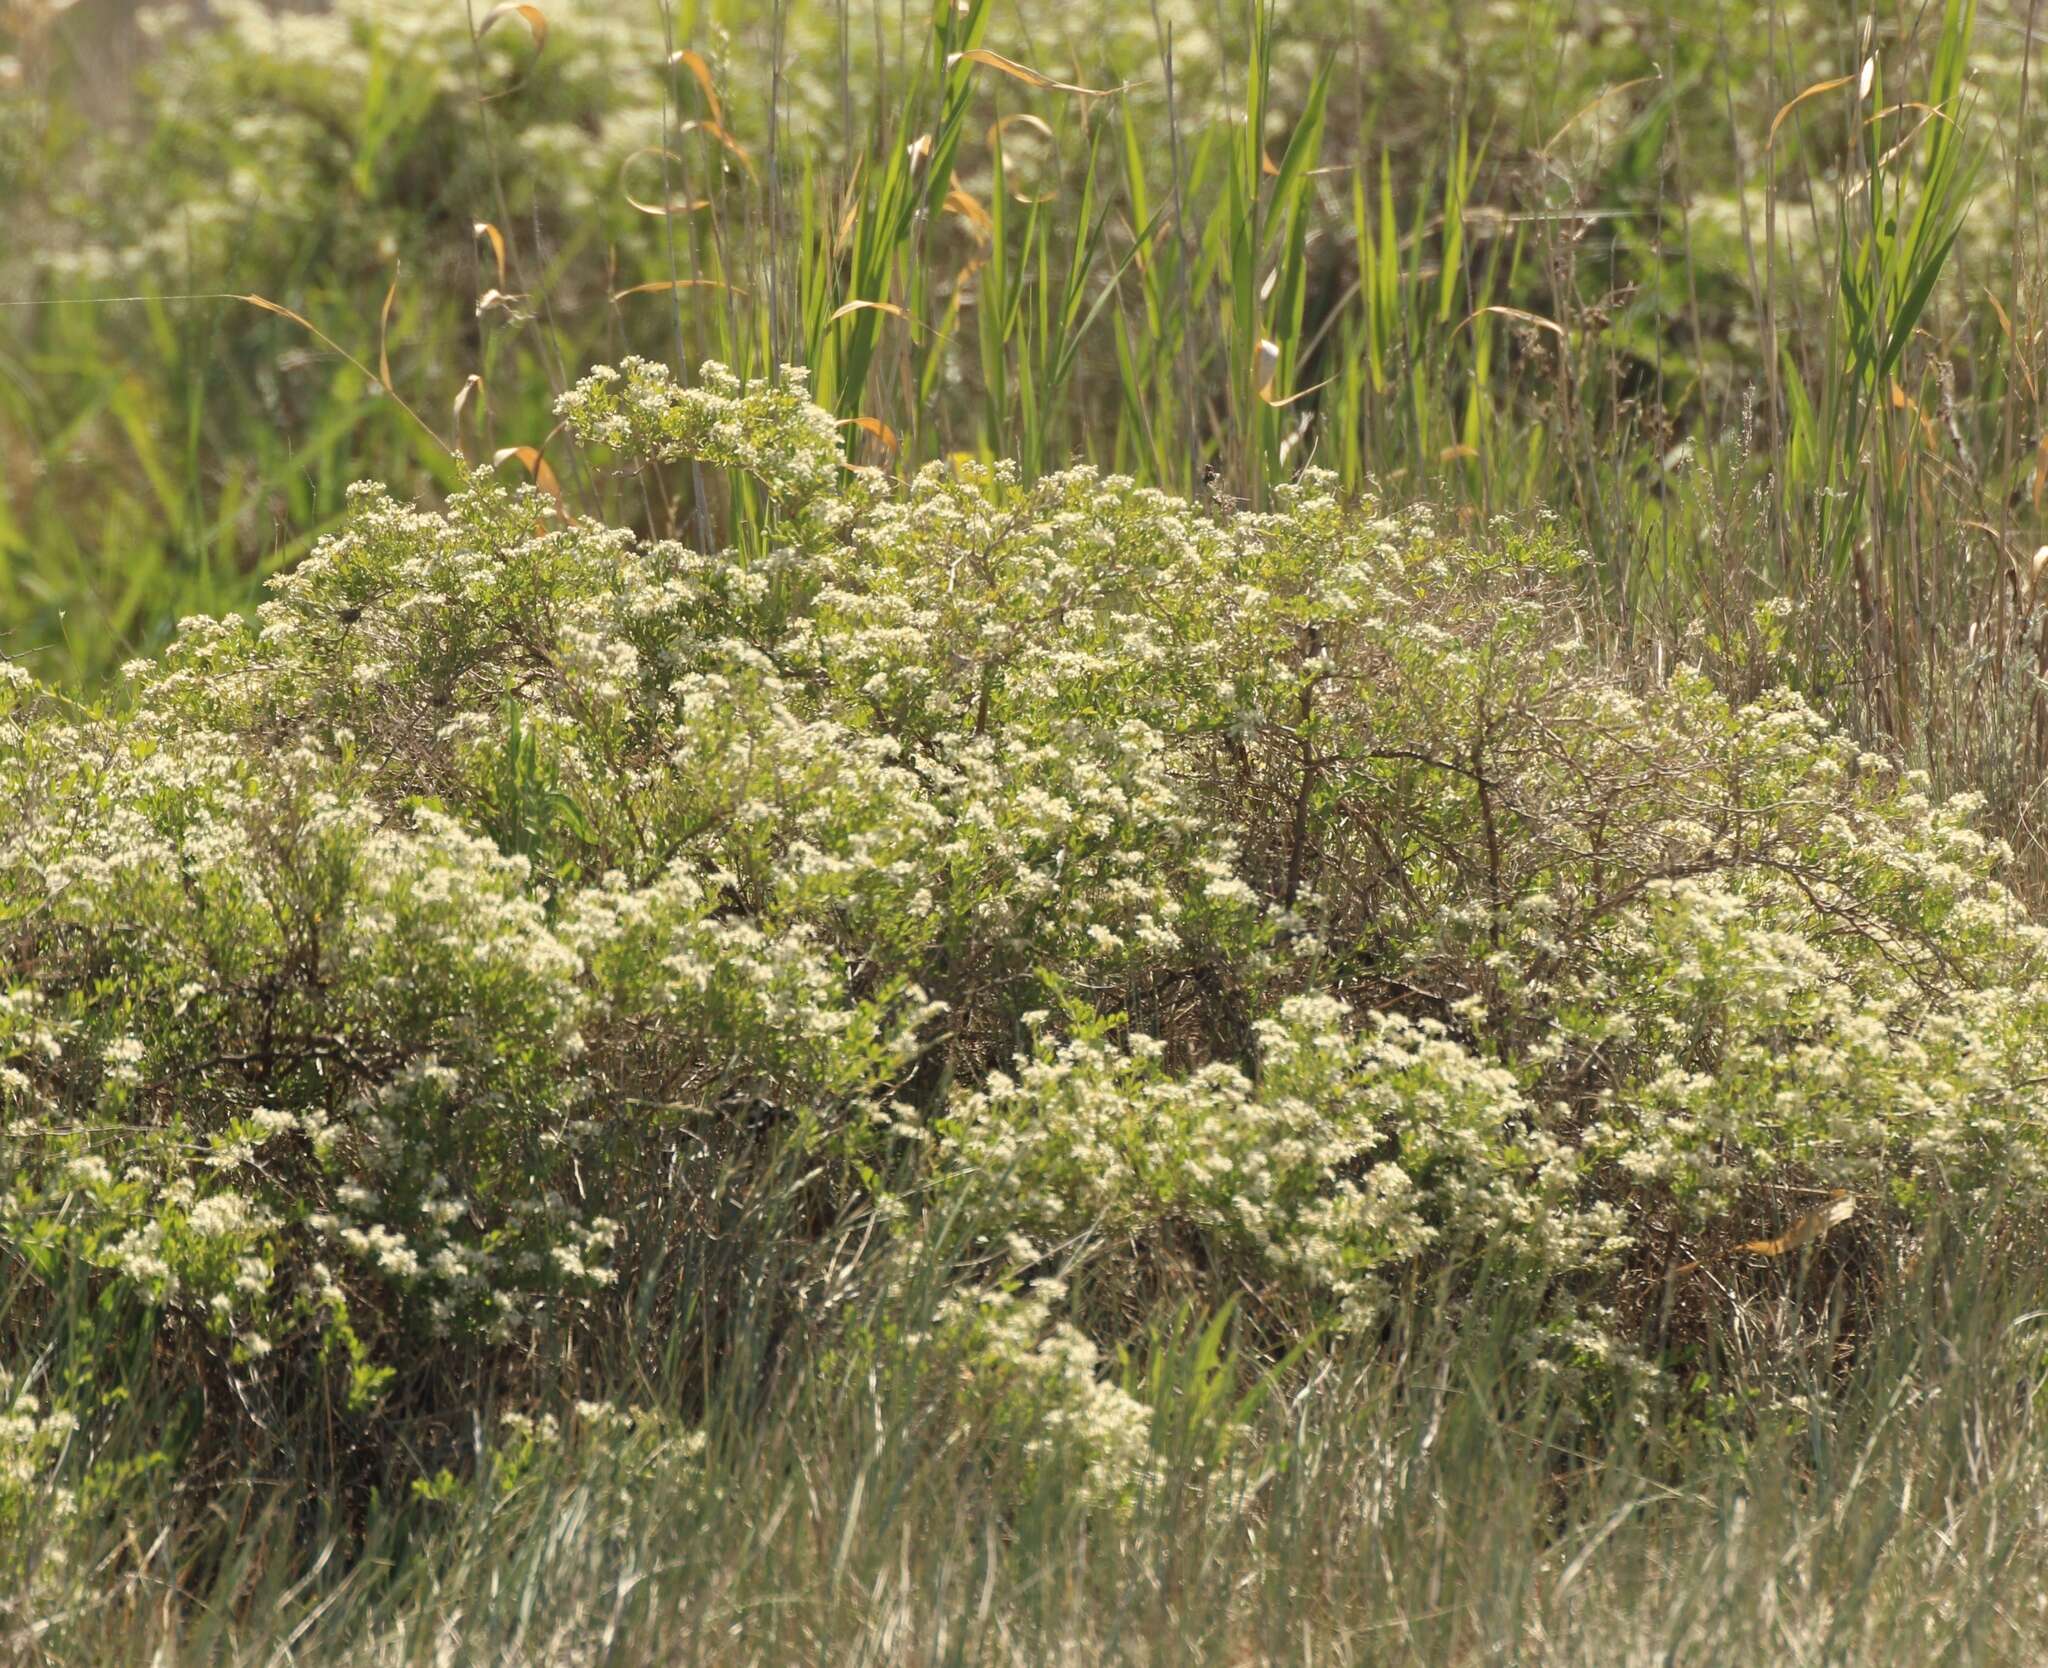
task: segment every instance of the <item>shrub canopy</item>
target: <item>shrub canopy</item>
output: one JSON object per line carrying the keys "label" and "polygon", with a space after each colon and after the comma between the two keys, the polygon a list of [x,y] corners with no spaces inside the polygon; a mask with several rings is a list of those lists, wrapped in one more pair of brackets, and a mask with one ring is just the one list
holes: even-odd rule
{"label": "shrub canopy", "polygon": [[[1220,514],[1084,470],[1023,486],[1003,467],[933,466],[905,486],[843,465],[838,432],[795,374],[748,387],[709,365],[694,388],[633,360],[580,383],[562,413],[593,456],[728,470],[775,506],[760,547],[709,553],[611,530],[480,473],[438,512],[359,487],[346,528],[278,581],[255,619],[192,619],[104,711],[0,677],[0,1233],[52,1303],[83,1286],[110,1316],[148,1316],[165,1381],[204,1387],[208,1417],[258,1426],[311,1398],[373,1423],[403,1383],[438,1400],[576,1330],[713,1221],[718,1192],[770,1145],[804,1151],[818,1210],[870,1209],[892,1234],[963,1213],[1012,1275],[1042,1259],[1155,1282],[1189,1256],[1228,1268],[1274,1328],[1370,1324],[1400,1280],[1453,1265],[1522,1285],[1550,1323],[1531,1348],[1611,1349],[1632,1296],[1684,1260],[1727,1259],[1846,1192],[1866,1226],[1998,1197],[2038,1204],[2048,1143],[2048,1002],[2041,931],[1997,881],[2002,849],[1788,695],[1736,710],[1696,674],[1634,680],[1588,641],[1571,552],[1546,528],[1466,539],[1340,501],[1312,474],[1267,514]],[[988,1336],[1068,1372],[1082,1407],[1095,1355],[1045,1298],[1008,1302]]]}

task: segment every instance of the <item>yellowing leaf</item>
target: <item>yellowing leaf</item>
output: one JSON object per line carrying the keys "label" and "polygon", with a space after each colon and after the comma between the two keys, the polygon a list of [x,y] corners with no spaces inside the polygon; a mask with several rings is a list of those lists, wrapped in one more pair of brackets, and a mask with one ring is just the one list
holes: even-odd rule
{"label": "yellowing leaf", "polygon": [[462,449],[461,438],[463,413],[472,395],[481,394],[487,396],[485,381],[480,374],[470,373],[452,403],[452,415],[457,442],[456,449],[459,455]]}
{"label": "yellowing leaf", "polygon": [[486,221],[476,221],[473,226],[473,237],[488,238],[494,254],[497,278],[497,287],[502,290],[507,282],[507,263],[506,243],[503,235],[493,223]]}
{"label": "yellowing leaf", "polygon": [[833,322],[863,310],[879,311],[904,320],[914,322],[912,313],[899,304],[883,301],[856,299],[844,303],[829,316],[828,322]]}
{"label": "yellowing leaf", "polygon": [[979,233],[986,233],[992,230],[993,221],[988,209],[956,182],[956,178],[944,200],[943,207],[960,215]]}
{"label": "yellowing leaf", "polygon": [[509,459],[516,459],[526,468],[538,486],[553,498],[565,522],[573,523],[574,519],[567,508],[557,476],[538,448],[523,445],[497,449],[493,456],[493,466],[499,466]]}
{"label": "yellowing leaf", "polygon": [[698,287],[721,289],[738,296],[745,296],[748,292],[742,288],[711,278],[678,278],[640,283],[613,293],[610,298],[614,304],[631,295],[658,293]]}
{"label": "yellowing leaf", "polygon": [[1782,125],[1798,106],[1810,99],[1850,84],[1854,76],[1842,76],[1813,84],[1800,92],[1777,112],[1770,126],[1767,142],[1767,150],[1774,143],[1776,134]]}
{"label": "yellowing leaf", "polygon": [[899,438],[891,427],[875,417],[862,415],[841,419],[836,426],[841,427],[852,426],[875,437],[893,452],[900,450]]}
{"label": "yellowing leaf", "polygon": [[394,275],[381,308],[379,322],[379,378],[386,392],[393,392],[388,353],[388,334],[389,322],[398,287],[398,270],[395,264]]}
{"label": "yellowing leaf", "polygon": [[[928,329],[907,309],[899,304],[877,300],[855,299],[842,304],[828,316],[827,323],[835,322],[863,311],[876,311],[901,320],[910,325],[914,337],[920,332]],[[944,331],[931,329],[930,333],[944,340],[951,340]]]}
{"label": "yellowing leaf", "polygon": [[1561,341],[1567,340],[1567,334],[1563,327],[1554,321],[1529,311],[1501,304],[1488,304],[1476,309],[1462,320],[1458,328],[1463,329],[1482,315],[1490,314],[1504,317],[1525,325],[1545,330],[1554,334]]}
{"label": "yellowing leaf", "polygon": [[704,98],[707,110],[713,122],[723,126],[725,119],[722,104],[716,91],[708,64],[695,50],[681,50],[672,53],[669,61],[671,68],[678,67],[686,69],[697,83]]}
{"label": "yellowing leaf", "polygon": [[1767,1257],[1782,1257],[1815,1241],[1853,1216],[1857,1205],[1854,1196],[1844,1193],[1799,1218],[1777,1238],[1744,1242],[1738,1249]]}
{"label": "yellowing leaf", "polygon": [[946,61],[949,69],[963,62],[992,69],[1034,88],[1056,90],[1090,98],[1113,96],[1124,88],[1094,89],[1070,83],[1061,82],[985,48],[974,48],[951,54]]}

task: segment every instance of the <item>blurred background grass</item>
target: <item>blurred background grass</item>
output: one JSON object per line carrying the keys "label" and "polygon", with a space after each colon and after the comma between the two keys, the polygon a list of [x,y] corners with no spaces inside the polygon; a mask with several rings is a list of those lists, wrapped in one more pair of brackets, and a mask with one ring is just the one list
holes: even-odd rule
{"label": "blurred background grass", "polygon": [[[2043,262],[2030,0],[1886,5],[1499,0],[1489,5],[1297,0],[1287,6],[948,0],[932,9],[800,0],[470,7],[445,0],[349,0],[310,9],[7,0],[0,33],[0,645],[45,678],[88,688],[190,611],[240,608],[338,517],[346,483],[367,475],[428,495],[455,479],[452,457],[537,447],[574,505],[710,542],[758,513],[687,473],[646,495],[594,477],[553,427],[552,400],[583,366],[631,352],[755,371],[800,362],[864,459],[904,471],[953,453],[1016,458],[1028,474],[1084,458],[1175,490],[1250,500],[1310,461],[1383,500],[1427,502],[1460,521],[1554,513],[1587,548],[1608,624],[1662,659],[1702,661],[1737,693],[1787,680],[1932,771],[1939,787],[1980,787],[2032,873],[2045,873],[2040,781],[2048,744],[2035,552],[2044,539]],[[233,296],[260,295],[316,324],[331,344]]]}

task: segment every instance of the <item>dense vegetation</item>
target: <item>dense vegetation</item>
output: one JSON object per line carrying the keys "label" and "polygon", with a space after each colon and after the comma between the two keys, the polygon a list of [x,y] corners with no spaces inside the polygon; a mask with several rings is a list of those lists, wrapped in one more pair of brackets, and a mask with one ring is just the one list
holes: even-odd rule
{"label": "dense vegetation", "polygon": [[[940,5],[925,36],[801,9],[755,18],[351,2],[313,15],[161,13],[145,65],[95,81],[83,8],[21,11],[0,121],[0,185],[33,233],[0,259],[39,304],[7,314],[0,609],[27,641],[0,690],[0,1640],[21,1660],[321,1662],[2034,1662],[2048,1631],[2048,1447],[2033,1404],[2048,1369],[2048,956],[2025,773],[2036,733],[2030,252],[1984,216],[2032,200],[2022,159],[2000,180],[1964,81],[2026,133],[2027,96],[1966,5],[1845,36],[1853,73],[1770,87],[1815,20],[1755,10],[1715,35],[1658,8],[1586,22],[1587,63],[1492,76],[1556,19],[1535,3],[1444,23],[1409,7],[1226,19]],[[1989,287],[2006,352],[1957,367]],[[1581,235],[1617,208],[1597,279]]]}

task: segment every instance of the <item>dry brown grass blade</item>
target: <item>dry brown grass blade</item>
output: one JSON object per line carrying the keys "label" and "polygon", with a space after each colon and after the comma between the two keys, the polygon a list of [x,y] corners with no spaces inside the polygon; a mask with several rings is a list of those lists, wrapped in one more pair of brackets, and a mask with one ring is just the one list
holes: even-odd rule
{"label": "dry brown grass blade", "polygon": [[902,305],[886,301],[855,299],[842,304],[829,317],[828,322],[834,322],[858,312],[866,310],[878,311],[914,323],[913,315]]}
{"label": "dry brown grass blade", "polygon": [[493,466],[499,466],[509,459],[516,459],[526,468],[537,486],[553,499],[565,523],[574,524],[574,518],[567,507],[558,478],[539,448],[522,445],[497,449],[493,456]]}
{"label": "dry brown grass blade", "polygon": [[1125,88],[1096,89],[1059,81],[985,48],[974,48],[951,54],[947,60],[948,70],[963,62],[989,68],[1034,88],[1060,91],[1088,98],[1109,97],[1121,92]]}
{"label": "dry brown grass blade", "polygon": [[1563,138],[1582,120],[1608,101],[1636,88],[1660,82],[1663,77],[1661,70],[1653,74],[1628,80],[1606,88],[1581,107],[1554,132],[1541,148],[1539,154],[1548,155]]}
{"label": "dry brown grass blade", "polygon": [[722,103],[717,93],[708,64],[700,54],[693,50],[680,50],[672,53],[669,61],[671,68],[684,68],[697,83],[703,96],[709,116],[713,122],[723,128],[725,119]]}
{"label": "dry brown grass blade", "polygon": [[1909,411],[1920,424],[1926,449],[1931,452],[1936,449],[1935,429],[1932,420],[1894,377],[1890,383],[1890,401],[1893,409]]}
{"label": "dry brown grass blade", "polygon": [[1779,109],[1772,121],[1767,138],[1767,150],[1774,144],[1776,134],[1784,123],[1800,105],[1811,99],[1849,85],[1857,79],[1854,75],[1846,75],[1815,83],[1804,89]]}
{"label": "dry brown grass blade", "polygon": [[393,277],[380,311],[379,324],[379,378],[387,393],[393,393],[388,354],[388,333],[390,317],[397,293],[399,268],[395,262]]}
{"label": "dry brown grass blade", "polygon": [[1438,455],[1438,463],[1449,463],[1457,461],[1476,461],[1480,455],[1477,447],[1467,443],[1459,443],[1443,448]]}
{"label": "dry brown grass blade", "polygon": [[711,288],[727,291],[736,296],[744,297],[748,293],[744,288],[711,278],[678,278],[644,282],[619,290],[609,297],[614,304],[631,295],[660,293],[692,288]]}
{"label": "dry brown grass blade", "polygon": [[910,326],[914,338],[921,332],[927,332],[943,340],[951,341],[946,332],[922,324],[917,317],[902,305],[887,301],[856,299],[842,304],[828,316],[827,323],[836,322],[863,311],[877,311],[906,322]]}
{"label": "dry brown grass blade", "polygon": [[842,196],[842,210],[835,233],[832,249],[835,258],[846,249],[858,222],[861,201],[860,190],[863,163],[857,158]]}
{"label": "dry brown grass blade", "polygon": [[2037,382],[2027,356],[2020,352],[2015,331],[2007,311],[1993,292],[1987,288],[1984,292],[1997,318],[2008,349],[2008,362],[2017,368],[2026,385],[2030,401],[2038,404],[2039,398]]}
{"label": "dry brown grass blade", "polygon": [[524,22],[529,31],[537,54],[544,48],[549,30],[548,19],[538,6],[518,0],[506,0],[506,3],[494,5],[478,23],[476,33],[479,39],[508,17],[517,16]]}
{"label": "dry brown grass blade", "polygon": [[1502,304],[1487,304],[1476,309],[1462,320],[1457,328],[1463,330],[1482,315],[1495,315],[1552,333],[1562,342],[1569,340],[1565,329],[1555,321],[1529,311]]}
{"label": "dry brown grass blade", "polygon": [[1865,126],[1875,125],[1891,115],[1906,111],[1921,112],[1926,119],[1939,119],[1954,127],[1954,119],[1938,107],[1915,100],[1905,100],[1891,105],[1875,113],[1867,119]]}
{"label": "dry brown grass blade", "polygon": [[[1853,183],[1846,194],[1845,200],[1854,199],[1895,160],[1912,146],[1919,136],[1940,113],[1927,106],[1916,104],[1910,107],[1926,111],[1920,121],[1901,139],[1887,149],[1864,175]],[[1909,106],[1900,105],[1892,108],[1903,109]]]}
{"label": "dry brown grass blade", "polygon": [[440,438],[417,412],[390,388],[388,379],[380,378],[359,360],[301,314],[258,294],[252,293],[235,293],[227,297],[283,318],[295,324],[369,380],[378,382],[394,403],[424,431],[441,444]]}
{"label": "dry brown grass blade", "polygon": [[1833,1198],[1826,1204],[1800,1217],[1782,1234],[1774,1238],[1744,1242],[1737,1249],[1767,1257],[1782,1257],[1817,1240],[1852,1217],[1856,1208],[1856,1198],[1844,1192]]}
{"label": "dry brown grass blade", "polygon": [[455,449],[458,455],[464,455],[462,445],[462,417],[472,395],[484,395],[487,399],[487,389],[483,376],[471,372],[452,402],[452,414],[456,444]]}
{"label": "dry brown grass blade", "polygon": [[1274,388],[1281,357],[1279,344],[1271,338],[1261,338],[1256,349],[1255,375],[1257,380],[1256,396],[1263,404],[1275,409],[1285,408],[1329,385],[1330,378],[1284,397],[1275,396]]}
{"label": "dry brown grass blade", "polygon": [[487,238],[491,245],[494,256],[498,288],[502,291],[507,284],[507,251],[505,237],[493,223],[486,221],[476,221],[473,226],[473,237]]}
{"label": "dry brown grass blade", "polygon": [[682,158],[664,147],[652,146],[639,149],[627,155],[620,165],[620,190],[629,206],[644,214],[657,217],[698,212],[711,206],[710,199],[670,199],[666,204],[654,204],[635,197],[625,184],[627,172],[635,162],[645,157],[663,158],[681,166]]}

